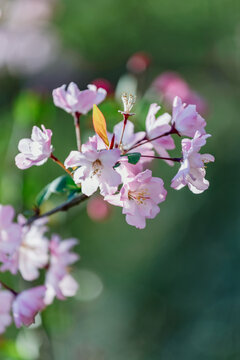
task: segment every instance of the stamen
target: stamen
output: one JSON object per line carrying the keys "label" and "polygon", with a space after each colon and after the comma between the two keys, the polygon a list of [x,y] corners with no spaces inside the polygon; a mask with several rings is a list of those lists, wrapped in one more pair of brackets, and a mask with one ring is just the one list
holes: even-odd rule
{"label": "stamen", "polygon": [[123,106],[124,110],[122,111],[118,111],[124,115],[124,114],[130,116],[135,114],[130,112],[136,101],[136,96],[135,96],[131,94],[123,93],[121,98],[123,103]]}

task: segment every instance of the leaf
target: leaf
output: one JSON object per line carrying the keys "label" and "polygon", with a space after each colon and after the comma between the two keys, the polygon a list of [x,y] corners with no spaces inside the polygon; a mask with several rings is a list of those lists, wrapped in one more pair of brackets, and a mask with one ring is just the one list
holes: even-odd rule
{"label": "leaf", "polygon": [[136,153],[132,153],[121,155],[123,156],[127,156],[128,158],[128,163],[136,165],[134,164],[137,164],[141,157],[141,153],[135,152]]}
{"label": "leaf", "polygon": [[96,132],[106,145],[107,147],[109,146],[109,142],[107,134],[107,130],[106,123],[104,116],[98,107],[94,103],[93,108],[93,124],[95,132]]}
{"label": "leaf", "polygon": [[118,162],[112,167],[115,168],[116,168],[120,166],[121,164],[122,163]]}
{"label": "leaf", "polygon": [[48,200],[51,195],[55,193],[56,194],[65,193],[72,194],[80,191],[80,189],[74,182],[71,177],[67,175],[64,175],[57,178],[50,183],[46,186],[43,189],[38,195],[36,199],[36,203],[39,207],[44,201]]}

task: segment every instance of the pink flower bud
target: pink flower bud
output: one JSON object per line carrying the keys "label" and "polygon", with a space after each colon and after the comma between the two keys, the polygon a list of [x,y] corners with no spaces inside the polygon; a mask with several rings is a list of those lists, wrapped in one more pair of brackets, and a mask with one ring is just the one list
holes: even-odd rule
{"label": "pink flower bud", "polygon": [[130,57],[127,63],[127,66],[128,70],[134,73],[139,74],[145,71],[149,66],[151,61],[150,57],[147,53],[143,52],[137,52]]}

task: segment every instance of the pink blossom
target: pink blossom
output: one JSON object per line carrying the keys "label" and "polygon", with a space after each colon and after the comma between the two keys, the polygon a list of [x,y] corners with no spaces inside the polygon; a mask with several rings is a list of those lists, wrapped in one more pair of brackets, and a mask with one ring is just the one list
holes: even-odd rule
{"label": "pink blossom", "polygon": [[58,88],[53,90],[53,99],[55,106],[59,107],[63,109],[69,113],[74,113],[87,114],[92,108],[94,104],[98,105],[100,103],[105,99],[107,93],[105,89],[101,88],[97,89],[96,85],[90,84],[86,90],[80,91],[78,87],[75,83],[71,82],[66,90],[66,85],[62,85],[62,86]]}
{"label": "pink blossom", "polygon": [[13,313],[14,321],[17,328],[22,327],[20,326],[24,325],[28,326],[35,322],[35,317],[38,312],[42,311],[45,307],[44,298],[46,290],[46,286],[38,286],[24,291],[17,295],[13,303],[12,309]]}
{"label": "pink blossom", "polygon": [[163,94],[164,98],[170,102],[172,102],[175,96],[180,96],[180,97],[185,99],[188,95],[190,90],[188,85],[183,78],[179,76],[176,72],[172,72],[168,71],[163,73],[156,78],[153,83],[153,87],[158,91]]}
{"label": "pink blossom", "polygon": [[[48,249],[49,245],[48,240],[44,235],[47,229],[44,225],[46,221],[44,220],[39,220],[34,222],[31,226],[22,226],[22,235],[21,243],[13,255],[3,260],[3,264],[1,268],[1,271],[9,270],[11,273],[16,274],[19,269],[22,276],[25,280],[30,281],[37,279],[39,275],[39,269],[43,268],[47,265],[48,261]],[[21,215],[19,215],[18,220],[19,220],[19,224],[23,225],[27,220]]]}
{"label": "pink blossom", "polygon": [[[165,113],[156,118],[156,115],[160,108],[156,103],[150,105],[148,114],[146,120],[146,128],[148,140],[164,134],[170,131],[172,127],[168,124],[171,120],[171,116],[167,113]],[[164,136],[151,142],[157,153],[162,157],[169,157],[169,153],[165,150],[170,150],[175,148],[175,144],[172,138],[169,134],[168,136]],[[173,166],[173,161],[166,161],[169,165]]]}
{"label": "pink blossom", "polygon": [[11,324],[12,320],[10,313],[11,308],[13,299],[13,295],[10,291],[6,290],[0,290],[0,334],[4,333],[5,330],[7,326],[8,326]]}
{"label": "pink blossom", "polygon": [[159,213],[160,209],[158,206],[158,204],[164,201],[168,192],[165,190],[163,180],[160,178],[152,177],[152,173],[150,170],[146,170],[140,173],[133,178],[128,178],[120,190],[119,194],[105,196],[105,200],[114,205],[123,207],[123,214],[126,214],[126,219],[127,223],[141,229],[145,228],[146,224],[146,218],[151,219],[155,217]]}
{"label": "pink blossom", "polygon": [[181,98],[176,96],[173,102],[172,119],[172,123],[177,131],[178,131],[180,135],[189,136],[189,137],[193,137],[196,131],[198,131],[202,134],[206,133],[204,127],[205,129],[206,124],[205,120],[200,116],[196,110],[196,106],[194,105],[189,105],[183,104]]}
{"label": "pink blossom", "polygon": [[69,296],[73,296],[77,293],[78,285],[74,278],[69,274],[69,266],[78,260],[78,255],[72,252],[70,252],[71,248],[77,244],[77,239],[69,239],[62,241],[56,234],[52,238],[50,245],[50,251],[51,255],[50,260],[50,266],[48,270],[45,283],[47,288],[45,299],[45,303],[48,304],[52,303],[55,296],[59,299],[62,300]]}
{"label": "pink blossom", "polygon": [[197,130],[193,139],[182,139],[182,146],[183,160],[179,170],[175,177],[172,180],[171,186],[175,189],[178,190],[182,188],[187,185],[192,192],[196,194],[202,193],[204,191],[209,187],[209,182],[205,178],[206,171],[204,164],[210,162],[214,162],[214,157],[209,154],[200,154],[199,152],[202,146],[206,145],[206,140],[210,135],[209,134],[203,135]]}
{"label": "pink blossom", "polygon": [[82,193],[88,196],[92,195],[99,187],[102,195],[116,192],[118,186],[121,182],[121,177],[113,168],[119,159],[121,153],[119,149],[105,150],[97,151],[97,137],[95,136],[89,139],[88,143],[82,145],[82,153],[75,151],[71,152],[65,162],[65,166],[68,168],[80,167],[74,171],[74,180],[76,184],[81,183]]}
{"label": "pink blossom", "polygon": [[197,94],[191,89],[187,83],[178,73],[172,72],[164,72],[154,80],[153,84],[153,88],[162,95],[164,99],[168,105],[172,104],[173,100],[174,100],[175,96],[179,96],[183,101],[184,103],[188,104],[192,104],[196,105],[197,109],[200,113],[206,113],[207,107],[205,101]]}
{"label": "pink blossom", "polygon": [[15,252],[21,241],[21,226],[15,223],[13,223],[14,213],[15,213],[13,207],[9,205],[3,206],[5,205],[0,205],[0,261],[2,261],[5,256],[7,256],[11,255]]}
{"label": "pink blossom", "polygon": [[42,130],[35,125],[32,130],[31,139],[21,139],[18,145],[18,148],[20,152],[15,158],[16,166],[21,169],[26,169],[34,165],[38,166],[42,165],[47,161],[50,156],[52,152],[53,148],[51,144],[52,131],[50,129],[46,129],[42,124]]}

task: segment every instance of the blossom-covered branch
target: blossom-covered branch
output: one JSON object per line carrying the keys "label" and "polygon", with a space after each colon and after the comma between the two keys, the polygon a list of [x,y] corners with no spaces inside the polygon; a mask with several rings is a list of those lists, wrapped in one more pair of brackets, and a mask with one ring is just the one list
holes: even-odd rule
{"label": "blossom-covered branch", "polygon": [[[63,109],[73,117],[77,143],[77,150],[73,147],[63,163],[53,154],[52,131],[43,125],[40,130],[37,126],[33,127],[31,137],[20,140],[18,147],[20,153],[15,158],[16,166],[22,170],[45,164],[49,158],[59,165],[68,175],[55,179],[43,189],[36,201],[38,212],[27,220],[20,214],[14,222],[15,211],[11,206],[0,205],[0,272],[8,271],[15,276],[18,272],[27,281],[34,281],[40,277],[40,270],[45,273],[45,283],[16,292],[3,282],[0,288],[0,333],[4,332],[13,319],[17,327],[24,325],[28,326],[34,322],[36,314],[52,303],[55,297],[61,300],[76,294],[79,285],[70,273],[71,265],[78,260],[78,255],[70,250],[78,243],[76,239],[63,240],[54,233],[49,240],[46,234],[47,217],[59,212],[66,211],[80,204],[99,190],[103,203],[121,207],[127,223],[139,229],[146,228],[147,220],[155,218],[160,211],[159,205],[166,200],[167,194],[163,179],[155,176],[150,169],[151,162],[162,160],[171,166],[179,162],[179,169],[171,182],[171,188],[178,190],[186,186],[195,194],[200,194],[210,186],[206,178],[206,164],[214,161],[214,156],[200,153],[210,135],[205,132],[206,122],[197,111],[195,105],[185,105],[179,97],[174,97],[172,114],[165,113],[158,116],[160,108],[156,103],[151,104],[146,118],[145,129],[135,133],[133,122],[128,119],[134,115],[131,111],[136,100],[135,96],[124,93],[122,97],[123,107],[123,120],[116,124],[111,133],[107,128],[107,121],[98,106],[106,97],[106,91],[93,85],[89,85],[87,90],[80,91],[76,84],[72,83],[68,87],[64,85],[53,91],[53,100],[55,105]],[[93,109],[93,133],[85,144],[81,142],[80,116],[87,113]],[[69,199],[62,204],[44,213],[40,212],[42,203],[51,193],[66,193]],[[182,138],[178,156],[171,157],[168,152],[175,149],[174,133]],[[59,181],[63,177],[66,181]]]}

